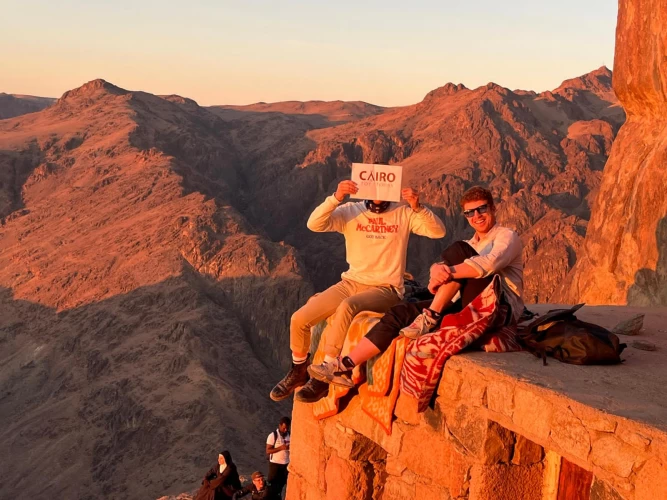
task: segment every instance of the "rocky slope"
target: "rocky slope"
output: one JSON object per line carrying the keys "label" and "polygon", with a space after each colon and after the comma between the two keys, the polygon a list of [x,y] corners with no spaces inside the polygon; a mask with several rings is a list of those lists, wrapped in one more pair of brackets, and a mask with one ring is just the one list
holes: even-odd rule
{"label": "rocky slope", "polygon": [[420,277],[447,242],[470,235],[456,204],[464,190],[477,182],[489,185],[500,201],[500,221],[520,231],[525,247],[527,297],[529,301],[546,301],[576,261],[581,248],[593,200],[611,144],[625,116],[611,89],[611,72],[604,67],[578,78],[568,80],[555,90],[541,93],[514,91],[492,84],[472,90],[452,83],[431,92],[417,105],[391,109],[334,127],[320,126],[300,136],[294,115],[254,112],[249,116],[226,117],[239,142],[244,175],[253,186],[254,200],[242,210],[274,240],[284,240],[299,249],[312,279],[322,287],[335,281],[344,261],[342,241],[335,235],[311,235],[303,223],[309,211],[347,175],[352,162],[376,162],[401,164],[406,168],[407,182],[421,189],[425,199],[445,220],[450,233],[444,242],[412,241],[409,269]]}
{"label": "rocky slope", "polygon": [[46,108],[54,103],[56,99],[24,95],[16,95],[0,92],[0,120],[35,112]]}
{"label": "rocky slope", "polygon": [[667,1],[651,0],[644,2],[620,0],[616,37],[614,88],[628,115],[627,121],[621,129],[606,167],[585,241],[585,253],[563,286],[555,300],[642,305],[667,305],[667,198],[664,193],[667,182],[667,63],[664,56],[667,50]]}
{"label": "rocky slope", "polygon": [[[349,170],[352,161],[403,163],[410,182],[422,189],[426,200],[445,218],[449,231],[446,242],[412,241],[409,268],[420,275],[448,241],[467,235],[467,225],[455,205],[462,192],[473,183],[488,183],[501,200],[501,219],[521,231],[526,247],[528,299],[548,298],[579,254],[593,198],[610,145],[624,117],[611,92],[609,71],[603,68],[542,94],[504,89],[493,84],[473,90],[451,84],[436,90],[415,106],[386,109],[362,103],[282,103],[244,107],[200,107],[192,99],[126,91],[99,79],[68,92],[49,109],[0,122],[0,420],[10,423],[2,432],[0,496],[38,498],[151,497],[193,489],[221,446],[232,450],[246,473],[264,463],[263,441],[284,409],[269,402],[266,394],[286,363],[288,316],[314,291],[336,281],[345,263],[340,235],[313,235],[304,228],[308,214]],[[48,456],[52,471],[46,484],[30,480],[35,456]]]}
{"label": "rocky slope", "polygon": [[[233,206],[242,189],[226,124],[195,104],[121,89],[98,79],[66,94],[45,111],[0,122],[0,309],[0,420],[5,423],[2,433],[0,496],[11,498],[145,498],[195,485],[221,447],[232,449],[240,465],[248,470],[264,462],[263,441],[285,408],[268,403],[267,394],[277,375],[278,345],[284,347],[289,313],[311,293],[293,248],[267,239],[262,231],[254,228]],[[47,480],[36,481],[28,472],[40,464],[34,457],[50,457]]]}

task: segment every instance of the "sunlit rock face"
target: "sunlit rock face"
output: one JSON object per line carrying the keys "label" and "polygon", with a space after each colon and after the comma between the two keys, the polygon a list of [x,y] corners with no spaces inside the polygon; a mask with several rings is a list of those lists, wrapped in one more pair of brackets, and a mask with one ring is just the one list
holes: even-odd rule
{"label": "sunlit rock face", "polygon": [[667,59],[667,2],[663,0],[620,0],[619,5],[613,87],[627,114],[627,120],[620,130],[605,168],[600,190],[595,202],[584,245],[585,252],[556,296],[554,301],[648,305],[667,305]]}

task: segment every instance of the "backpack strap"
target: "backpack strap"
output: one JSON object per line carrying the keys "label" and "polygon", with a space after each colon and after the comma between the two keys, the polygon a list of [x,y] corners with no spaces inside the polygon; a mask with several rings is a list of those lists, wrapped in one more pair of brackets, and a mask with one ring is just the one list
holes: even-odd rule
{"label": "backpack strap", "polygon": [[535,319],[522,329],[527,333],[533,333],[549,329],[545,328],[539,329],[540,326],[545,325],[545,326],[549,323],[554,323],[560,321],[577,319],[573,314],[585,305],[583,304],[578,304],[568,309],[559,309],[551,310],[545,314]]}
{"label": "backpack strap", "polygon": [[538,358],[541,358],[543,366],[547,366],[547,362],[546,357],[548,353],[547,349],[543,347],[539,347],[529,340],[525,338],[518,336],[517,338],[520,344],[525,351],[529,352]]}
{"label": "backpack strap", "polygon": [[[276,447],[277,439],[277,432],[275,429],[272,433],[274,441],[273,445],[274,449]],[[273,454],[269,454],[269,460],[270,462],[273,457]]]}

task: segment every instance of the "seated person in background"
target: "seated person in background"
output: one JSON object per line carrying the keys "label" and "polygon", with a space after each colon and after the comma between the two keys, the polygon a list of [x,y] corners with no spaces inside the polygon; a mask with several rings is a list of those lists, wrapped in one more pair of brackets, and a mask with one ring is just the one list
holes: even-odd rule
{"label": "seated person in background", "polygon": [[310,366],[308,371],[314,379],[346,387],[354,387],[351,377],[352,369],[357,365],[385,351],[394,339],[401,334],[414,339],[435,329],[444,315],[459,312],[481,293],[491,282],[494,275],[500,274],[505,302],[510,306],[512,321],[517,322],[523,311],[523,278],[522,245],[518,235],[512,230],[496,224],[496,210],[491,192],[481,187],[474,187],[465,192],[460,202],[464,214],[475,233],[471,240],[455,242],[443,252],[441,261],[431,266],[429,289],[435,296],[433,300],[414,303],[401,303],[391,308],[348,355],[343,358],[338,357],[335,362]]}
{"label": "seated person in background", "polygon": [[236,466],[233,462],[230,452],[225,450],[220,453],[218,459],[218,464],[208,471],[203,479],[202,485],[193,500],[233,500],[235,493],[242,488]]}
{"label": "seated person in background", "polygon": [[340,353],[350,325],[356,314],[365,310],[383,313],[401,300],[409,234],[414,233],[435,239],[445,236],[445,227],[441,220],[428,209],[419,203],[419,195],[415,190],[408,188],[402,190],[402,197],[408,204],[391,203],[378,200],[369,200],[341,205],[347,195],[358,192],[357,184],[350,180],[339,182],[338,189],[313,211],[306,225],[314,232],[338,232],[344,235],[349,269],[342,274],[342,280],[321,293],[314,296],[292,316],[290,327],[290,345],[293,363],[291,370],[272,390],[270,396],[272,400],[279,401],[289,397],[297,387],[303,386],[296,396],[296,400],[309,403],[316,402],[328,393],[328,384],[312,379],[308,381],[308,366],[311,335],[311,327],[335,313],[333,322],[326,332],[325,363],[333,362]]}
{"label": "seated person in background", "polygon": [[270,491],[263,474],[256,470],[252,475],[252,483],[244,487],[234,495],[234,499],[239,499],[251,493],[251,500],[266,500],[270,499]]}

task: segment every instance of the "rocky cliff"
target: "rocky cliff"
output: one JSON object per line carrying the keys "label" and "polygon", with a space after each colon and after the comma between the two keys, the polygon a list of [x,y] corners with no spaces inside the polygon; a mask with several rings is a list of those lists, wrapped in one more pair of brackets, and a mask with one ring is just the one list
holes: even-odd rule
{"label": "rocky cliff", "polygon": [[663,0],[620,0],[619,5],[613,85],[616,93],[627,114],[627,121],[620,130],[609,157],[586,236],[584,256],[578,262],[556,297],[571,302],[654,305],[667,303],[667,198],[664,193],[667,182],[667,53],[667,2]]}
{"label": "rocky cliff", "polygon": [[[613,139],[625,116],[611,89],[611,72],[605,67],[566,82],[552,91],[538,93],[504,88],[492,83],[474,90],[450,83],[431,92],[419,104],[383,110],[351,103],[344,114],[336,103],[314,103],[301,107],[293,103],[261,104],[248,107],[211,107],[233,130],[247,184],[253,186],[254,199],[244,205],[244,213],[274,240],[284,240],[299,250],[312,281],[322,288],[334,283],[344,265],[343,241],[335,235],[314,235],[305,229],[305,219],[312,208],[335,189],[336,183],[349,175],[351,162],[379,162],[404,165],[407,182],[421,189],[424,201],[434,207],[447,223],[448,235],[444,241],[434,242],[416,238],[411,243],[408,269],[423,279],[426,269],[448,242],[471,235],[456,203],[465,189],[476,183],[488,184],[500,201],[500,221],[520,231],[525,248],[527,300],[546,301],[577,260],[590,214],[590,210]],[[338,123],[343,114],[356,117],[344,124]],[[358,117],[361,109],[367,116]]]}
{"label": "rocky cliff", "polygon": [[[576,260],[586,227],[589,209],[612,140],[624,116],[611,91],[609,70],[602,68],[542,94],[509,90],[492,84],[473,90],[452,83],[430,93],[420,104],[391,110],[363,103],[321,102],[204,108],[186,97],[128,91],[99,79],[65,93],[51,108],[0,122],[0,418],[11,423],[2,433],[0,496],[14,497],[19,491],[32,498],[147,497],[193,489],[221,446],[230,448],[246,473],[264,462],[263,440],[285,408],[268,401],[267,394],[287,362],[287,327],[290,315],[315,290],[335,281],[345,266],[340,235],[315,235],[304,229],[308,213],[348,174],[351,161],[380,161],[404,164],[410,181],[422,189],[425,199],[445,218],[450,233],[444,242],[412,241],[409,268],[420,275],[448,241],[469,234],[456,206],[459,195],[473,183],[488,183],[500,199],[502,220],[520,231],[526,247],[526,281],[533,301],[547,296]],[[47,484],[32,482],[33,456],[50,456],[52,473]]]}
{"label": "rocky cliff", "polygon": [[[0,467],[3,471],[0,493],[3,498],[151,498],[175,488],[179,491],[196,486],[223,446],[231,450],[244,471],[264,461],[263,441],[287,407],[268,403],[267,394],[281,370],[289,314],[312,292],[293,248],[270,240],[234,207],[243,190],[226,124],[194,103],[123,90],[99,79],[67,93],[47,110],[0,122],[0,419],[6,423],[0,435]],[[49,457],[49,475],[37,482],[31,473],[37,457]]]}

